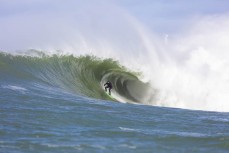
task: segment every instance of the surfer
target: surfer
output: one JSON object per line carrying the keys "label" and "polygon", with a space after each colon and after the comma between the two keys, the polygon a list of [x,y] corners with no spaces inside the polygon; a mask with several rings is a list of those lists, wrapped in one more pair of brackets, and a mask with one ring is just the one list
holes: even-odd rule
{"label": "surfer", "polygon": [[109,95],[111,95],[111,93],[112,85],[110,81],[108,81],[104,84],[105,88],[105,90],[106,92],[108,87],[109,90]]}

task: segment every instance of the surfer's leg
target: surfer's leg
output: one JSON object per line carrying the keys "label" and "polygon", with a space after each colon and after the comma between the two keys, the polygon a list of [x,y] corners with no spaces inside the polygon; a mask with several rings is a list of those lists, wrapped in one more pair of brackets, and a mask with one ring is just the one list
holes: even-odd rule
{"label": "surfer's leg", "polygon": [[111,95],[111,88],[109,88],[109,95]]}

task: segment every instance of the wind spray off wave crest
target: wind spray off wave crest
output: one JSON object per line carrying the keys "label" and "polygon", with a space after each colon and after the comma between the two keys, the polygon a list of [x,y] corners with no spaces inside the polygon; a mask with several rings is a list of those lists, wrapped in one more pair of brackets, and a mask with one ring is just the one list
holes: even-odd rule
{"label": "wind spray off wave crest", "polygon": [[229,40],[229,23],[228,16],[212,16],[214,17],[201,18],[201,21],[196,21],[195,25],[188,29],[186,33],[169,39],[165,47],[166,53],[166,60],[162,61],[160,66],[157,72],[153,73],[151,81],[159,91],[155,105],[185,108],[190,109],[210,110],[217,111],[229,111],[229,93],[228,95],[229,87],[229,61],[228,63],[229,55],[228,51],[229,47],[227,40]]}

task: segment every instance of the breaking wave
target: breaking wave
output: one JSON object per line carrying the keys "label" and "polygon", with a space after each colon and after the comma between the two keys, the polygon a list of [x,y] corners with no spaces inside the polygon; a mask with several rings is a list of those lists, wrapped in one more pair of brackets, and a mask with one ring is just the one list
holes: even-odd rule
{"label": "breaking wave", "polygon": [[43,54],[45,53],[40,52],[40,57],[28,56],[17,55],[13,55],[2,53],[0,55],[0,71],[2,75],[2,79],[11,78],[17,79],[19,81],[31,81],[37,84],[44,84],[50,86],[59,88],[69,92],[93,98],[103,99],[107,99],[111,100],[109,96],[104,92],[103,85],[107,80],[111,81],[113,85],[112,95],[115,100],[122,102],[139,102],[144,99],[145,95],[150,88],[149,84],[141,81],[138,78],[139,73],[129,71],[125,67],[121,66],[118,62],[112,59],[103,59],[88,55],[84,56],[75,57],[71,55],[54,55],[50,56]]}

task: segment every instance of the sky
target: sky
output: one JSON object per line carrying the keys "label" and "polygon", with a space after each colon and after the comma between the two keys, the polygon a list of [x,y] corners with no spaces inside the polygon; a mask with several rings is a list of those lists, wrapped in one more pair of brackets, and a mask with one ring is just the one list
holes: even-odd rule
{"label": "sky", "polygon": [[142,0],[144,1],[138,0],[119,0],[120,4],[126,8],[137,17],[137,18],[153,28],[158,31],[167,31],[171,32],[176,31],[176,28],[181,28],[183,24],[184,25],[190,22],[190,20],[204,16],[221,14],[228,13],[229,9],[229,1],[225,0],[191,0],[193,1],[185,0]]}
{"label": "sky", "polygon": [[[70,46],[80,39],[78,36],[87,37],[87,41],[91,35],[98,35],[98,33],[109,33],[109,35],[103,35],[104,39],[108,37],[116,37],[115,33],[119,32],[122,33],[128,31],[127,29],[137,22],[153,33],[158,33],[158,35],[167,35],[181,33],[193,22],[207,16],[211,16],[227,14],[229,10],[229,0],[191,0],[193,1],[183,0],[68,0],[64,1],[60,0],[0,0],[0,50],[16,50],[32,48],[46,48],[55,46],[55,49],[66,49],[62,46]],[[132,31],[127,32],[127,36]]]}

